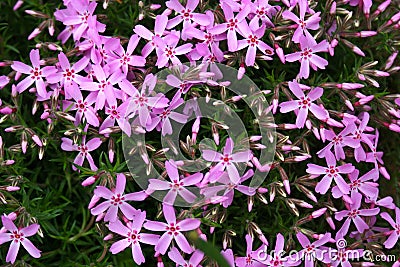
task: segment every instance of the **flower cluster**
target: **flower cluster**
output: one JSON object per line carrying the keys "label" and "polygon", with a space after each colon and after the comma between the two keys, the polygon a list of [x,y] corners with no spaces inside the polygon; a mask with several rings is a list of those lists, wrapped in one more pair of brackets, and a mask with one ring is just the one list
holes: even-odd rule
{"label": "flower cluster", "polygon": [[[367,1],[270,1],[266,0],[242,1],[222,0],[214,5],[197,0],[168,0],[165,6],[138,4],[138,18],[131,31],[108,36],[110,31],[103,14],[98,14],[97,2],[86,0],[64,0],[62,8],[55,10],[53,16],[61,28],[56,42],[39,43],[29,54],[30,62],[12,61],[0,62],[10,74],[0,76],[0,89],[8,94],[0,100],[0,126],[5,125],[0,138],[0,164],[7,174],[0,187],[0,200],[15,210],[1,216],[0,245],[11,241],[5,261],[15,263],[21,244],[34,259],[42,254],[27,238],[37,234],[45,238],[38,224],[47,217],[26,206],[29,200],[17,202],[12,192],[29,190],[15,166],[25,164],[13,154],[31,155],[43,161],[64,162],[63,170],[71,188],[71,175],[81,178],[82,190],[91,196],[88,208],[103,237],[104,248],[115,255],[131,247],[133,261],[140,266],[156,260],[159,267],[172,260],[178,266],[212,266],[212,253],[196,245],[196,240],[206,241],[222,237],[222,257],[232,266],[313,266],[317,260],[329,266],[350,266],[349,252],[369,250],[385,254],[380,248],[397,253],[400,234],[400,209],[381,185],[381,178],[392,179],[383,161],[382,132],[400,132],[400,95],[383,93],[387,77],[399,71],[397,41],[392,42],[391,53],[382,69],[375,69],[379,61],[363,62],[368,48],[358,38],[370,38],[382,34],[398,36],[400,14],[390,0],[377,4]],[[45,20],[27,39],[39,38],[45,26],[54,34],[54,18],[39,11],[25,10],[29,14]],[[253,84],[236,96],[227,90],[233,83],[230,76],[239,83],[255,78]],[[32,114],[40,117],[36,126],[24,122],[30,104],[21,104],[23,96],[32,99]],[[224,124],[231,117],[242,119],[245,132],[232,137],[230,131],[237,126]],[[347,60],[337,58],[353,56],[357,66],[343,67],[352,74],[330,74]],[[291,217],[270,227],[267,216],[289,210]],[[325,252],[345,239],[353,243],[347,248],[339,247],[336,257],[329,258]],[[276,235],[275,254],[260,256]],[[126,145],[123,141],[146,135],[153,139]],[[297,247],[296,261],[279,253]],[[325,222],[323,230],[308,223],[321,219],[323,215]],[[4,142],[11,143],[18,137],[21,143],[5,149],[2,136],[7,137]],[[184,151],[185,159],[176,159],[169,155],[178,155],[178,149]],[[232,239],[240,243],[240,233],[248,248],[233,244]],[[125,156],[139,155],[135,160],[121,156],[127,145],[129,149]],[[223,65],[233,66],[234,73],[226,73]],[[45,222],[45,234],[56,235]],[[120,3],[105,0],[103,8]],[[55,146],[60,158],[54,158],[50,153]],[[257,111],[256,119],[249,119],[250,110]],[[156,74],[159,69],[168,72],[164,78]],[[239,230],[229,223],[230,219],[238,221]],[[212,113],[206,122],[204,106]],[[261,84],[262,91],[254,92],[256,83]],[[265,81],[264,69],[272,73]],[[265,180],[259,181],[259,173],[265,173]],[[243,221],[234,213],[246,214]],[[190,125],[180,133],[179,126]],[[149,24],[138,24],[147,17]],[[210,135],[214,140],[199,140]],[[270,160],[265,160],[264,154],[272,155]],[[252,249],[255,242],[260,245],[257,250]],[[157,211],[156,199],[162,202]],[[134,161],[135,169],[127,168]],[[159,220],[161,213],[166,222]],[[18,1],[15,10],[23,3]]]}

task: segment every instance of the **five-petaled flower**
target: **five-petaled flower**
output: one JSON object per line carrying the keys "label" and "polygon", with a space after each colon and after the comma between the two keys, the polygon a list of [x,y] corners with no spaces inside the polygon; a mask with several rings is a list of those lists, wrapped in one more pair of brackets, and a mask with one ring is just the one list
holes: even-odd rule
{"label": "five-petaled flower", "polygon": [[1,218],[4,228],[9,232],[0,232],[0,245],[6,242],[12,241],[11,242],[6,258],[6,262],[14,263],[15,261],[21,244],[28,252],[32,257],[37,258],[41,257],[41,251],[37,249],[27,237],[35,235],[38,231],[40,226],[37,224],[32,224],[26,227],[22,228],[17,228],[11,219],[4,215],[2,215]]}

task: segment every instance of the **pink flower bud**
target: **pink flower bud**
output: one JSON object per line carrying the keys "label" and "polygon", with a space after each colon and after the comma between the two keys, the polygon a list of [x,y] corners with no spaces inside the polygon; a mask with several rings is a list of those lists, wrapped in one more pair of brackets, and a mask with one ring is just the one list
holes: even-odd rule
{"label": "pink flower bud", "polygon": [[245,68],[243,63],[241,63],[238,71],[237,78],[239,80],[241,80],[243,77],[245,73]]}
{"label": "pink flower bud", "polygon": [[7,166],[10,165],[14,164],[16,162],[13,160],[7,160],[3,161],[3,164]]}
{"label": "pink flower bud", "polygon": [[13,9],[15,12],[17,10],[22,6],[23,2],[22,0],[18,0],[14,6]]}
{"label": "pink flower bud", "polygon": [[284,53],[282,48],[280,47],[279,46],[276,42],[275,45],[274,43],[276,53],[278,56],[280,60],[284,65],[286,61]]}
{"label": "pink flower bud", "polygon": [[391,1],[392,0],[387,0],[385,1],[379,5],[377,9],[374,13],[375,16],[379,15],[381,13],[386,10],[386,8],[390,5]]}
{"label": "pink flower bud", "polygon": [[361,31],[360,33],[360,37],[364,38],[366,37],[370,37],[375,35],[378,33],[375,31]]}
{"label": "pink flower bud", "polygon": [[32,139],[38,146],[42,147],[43,145],[42,141],[40,139],[37,135],[34,135],[31,137]]}
{"label": "pink flower bud", "polygon": [[332,15],[334,15],[336,12],[336,7],[337,5],[335,1],[334,1],[331,6],[330,9],[329,13]]}
{"label": "pink flower bud", "polygon": [[326,220],[328,224],[331,228],[331,229],[335,230],[336,228],[333,220],[332,217],[326,217]]}
{"label": "pink flower bud", "polygon": [[354,46],[352,49],[354,53],[355,53],[363,57],[365,57],[365,53],[359,48],[360,47]]}
{"label": "pink flower bud", "polygon": [[257,189],[258,193],[263,194],[264,194],[268,192],[268,189],[263,187],[260,187]]}
{"label": "pink flower bud", "polygon": [[28,40],[30,40],[34,38],[39,34],[41,33],[41,30],[39,28],[35,28],[32,33],[28,36]]}
{"label": "pink flower bud", "polygon": [[20,187],[16,186],[7,186],[6,188],[6,192],[7,191],[11,192],[20,190]]}
{"label": "pink flower bud", "polygon": [[94,176],[91,176],[89,177],[82,182],[81,185],[86,187],[87,186],[92,185],[96,180]]}
{"label": "pink flower bud", "polygon": [[364,87],[364,85],[359,83],[341,83],[343,84],[338,84],[338,88],[344,89],[346,90],[350,90],[362,88]]}
{"label": "pink flower bud", "polygon": [[111,234],[106,235],[103,239],[105,241],[111,240],[113,238],[113,234],[109,233]]}
{"label": "pink flower bud", "polygon": [[285,186],[285,191],[290,195],[291,192],[289,180],[283,180],[284,188]]}
{"label": "pink flower bud", "polygon": [[150,7],[151,10],[156,10],[160,8],[162,6],[159,4],[151,4]]}
{"label": "pink flower bud", "polygon": [[0,108],[0,113],[3,114],[11,114],[13,113],[13,109],[7,106],[6,106],[2,108]]}
{"label": "pink flower bud", "polygon": [[320,209],[315,211],[311,213],[312,218],[317,218],[321,216],[326,212],[327,208],[322,208]]}

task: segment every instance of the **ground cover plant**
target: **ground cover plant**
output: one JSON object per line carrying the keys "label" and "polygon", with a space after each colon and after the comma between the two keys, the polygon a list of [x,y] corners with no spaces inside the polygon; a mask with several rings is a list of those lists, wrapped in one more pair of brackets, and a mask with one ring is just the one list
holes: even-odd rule
{"label": "ground cover plant", "polygon": [[156,2],[121,0],[90,1],[86,0],[21,1],[5,0],[0,2],[0,256],[2,266],[368,266],[400,266],[400,201],[398,176],[400,172],[400,98],[399,87],[400,3],[396,1],[341,0],[337,1],[276,0],[208,1],[197,0]]}

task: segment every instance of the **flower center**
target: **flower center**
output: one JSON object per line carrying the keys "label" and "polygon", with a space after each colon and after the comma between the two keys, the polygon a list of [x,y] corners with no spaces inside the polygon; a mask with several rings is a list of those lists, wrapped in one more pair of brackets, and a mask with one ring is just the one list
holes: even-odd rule
{"label": "flower center", "polygon": [[120,194],[117,194],[111,197],[111,204],[115,206],[122,204],[122,202],[123,202],[125,198]]}

